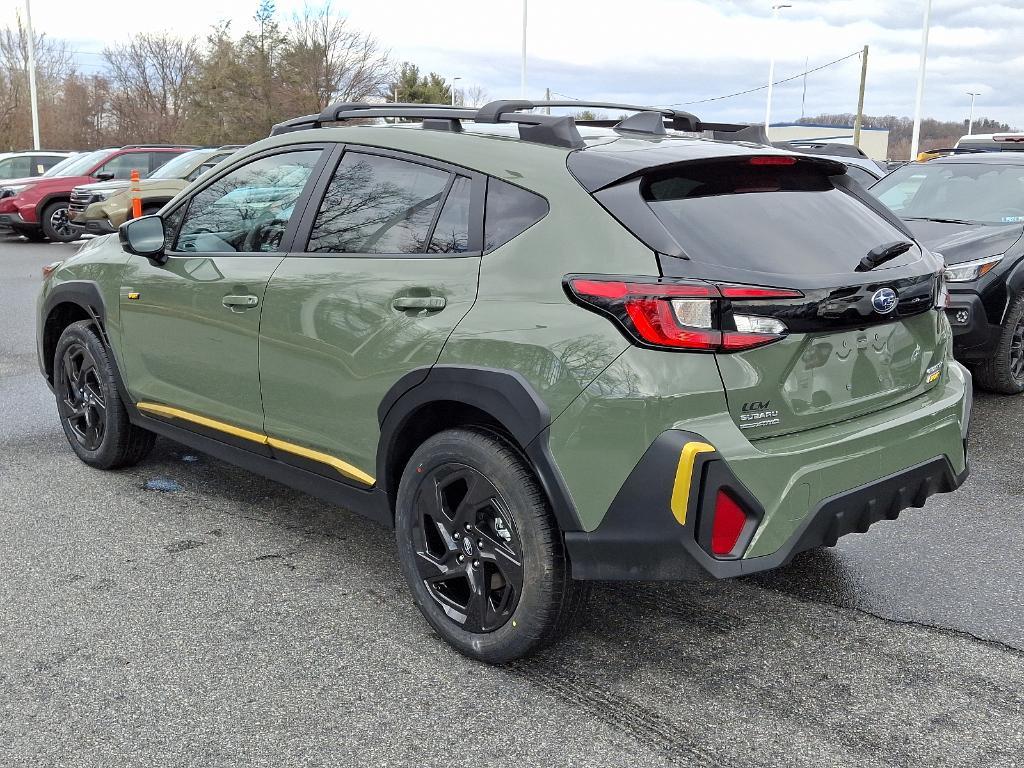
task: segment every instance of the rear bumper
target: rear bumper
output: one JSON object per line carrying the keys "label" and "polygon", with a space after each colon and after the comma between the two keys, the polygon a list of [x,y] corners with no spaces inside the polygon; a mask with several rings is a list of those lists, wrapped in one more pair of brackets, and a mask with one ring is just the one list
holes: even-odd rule
{"label": "rear bumper", "polygon": [[[866,530],[877,521],[895,519],[903,509],[922,506],[931,495],[953,491],[967,479],[967,430],[971,414],[970,374],[950,360],[948,374],[934,392],[865,419],[826,429],[826,434],[806,434],[760,441],[753,453],[733,452],[726,433],[702,429],[702,435],[676,427],[662,432],[648,448],[620,488],[605,516],[595,530],[564,533],[574,578],[584,580],[687,580],[743,576],[782,566],[800,551],[834,544],[841,536]],[[751,518],[732,556],[716,557],[710,553],[710,526],[719,489],[742,502]],[[684,447],[691,442],[707,443],[717,450],[700,453],[684,468]],[[684,500],[678,494],[689,484],[689,493]]]}
{"label": "rear bumper", "polygon": [[712,500],[723,486],[735,491],[736,479],[716,452],[694,469],[695,476],[704,475],[700,489],[695,489],[697,514],[680,526],[673,515],[664,513],[671,507],[671,490],[665,491],[664,475],[678,459],[682,446],[693,437],[687,433],[674,431],[661,435],[632,475],[601,526],[593,532],[567,532],[566,539],[575,580],[695,580],[710,577],[721,579],[749,575],[785,565],[799,552],[834,544],[846,534],[866,532],[871,525],[882,520],[895,520],[904,509],[922,507],[931,495],[953,491],[966,481],[970,469],[965,468],[958,476],[944,455],[824,500],[812,511],[786,544],[771,554],[757,557],[724,559],[713,557],[697,542],[706,535],[701,529]]}

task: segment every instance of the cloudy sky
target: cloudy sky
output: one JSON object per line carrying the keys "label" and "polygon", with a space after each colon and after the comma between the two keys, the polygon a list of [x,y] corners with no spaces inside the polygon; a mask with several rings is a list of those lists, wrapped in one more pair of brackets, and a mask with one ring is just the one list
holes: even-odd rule
{"label": "cloudy sky", "polygon": [[[777,56],[776,80],[801,72],[806,59],[813,68],[870,44],[866,113],[913,115],[924,0],[794,0],[773,24],[770,0],[646,0],[640,3],[603,0],[529,0],[528,97],[540,98],[545,88],[572,97],[669,105],[698,101],[764,85],[772,52]],[[397,61],[408,60],[448,77],[462,76],[461,85],[481,85],[490,97],[518,97],[522,0],[334,0],[332,7],[359,28],[374,33]],[[934,0],[924,114],[944,119],[967,119],[970,91],[980,92],[976,114],[1024,126],[1024,0]],[[127,0],[31,0],[37,31],[72,41],[84,70],[95,70],[101,60],[95,53],[135,32],[171,29],[181,35],[201,35],[218,19],[230,18],[238,31],[247,28],[258,0],[175,0],[169,3]],[[807,77],[806,114],[855,111],[860,60],[856,57]],[[748,95],[690,106],[705,119],[758,121],[764,119],[764,90]],[[802,80],[777,87],[772,121],[794,120],[801,116]],[[10,22],[25,0],[0,0],[0,25]],[[277,0],[279,15],[287,18],[304,0]]]}

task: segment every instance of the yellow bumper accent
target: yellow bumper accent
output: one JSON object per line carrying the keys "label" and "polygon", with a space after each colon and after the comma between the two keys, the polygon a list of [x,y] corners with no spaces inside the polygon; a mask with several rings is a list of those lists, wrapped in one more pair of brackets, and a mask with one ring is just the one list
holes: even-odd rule
{"label": "yellow bumper accent", "polygon": [[674,482],[671,500],[671,509],[675,518],[680,525],[685,525],[686,521],[694,465],[696,457],[699,453],[714,452],[714,447],[706,443],[693,441],[685,444],[681,451]]}
{"label": "yellow bumper accent", "polygon": [[298,445],[180,409],[155,403],[139,402],[136,406],[138,410],[174,419],[179,419],[193,423],[279,450],[303,457],[330,466],[344,476],[369,486],[375,485],[375,478],[344,461],[333,456]]}

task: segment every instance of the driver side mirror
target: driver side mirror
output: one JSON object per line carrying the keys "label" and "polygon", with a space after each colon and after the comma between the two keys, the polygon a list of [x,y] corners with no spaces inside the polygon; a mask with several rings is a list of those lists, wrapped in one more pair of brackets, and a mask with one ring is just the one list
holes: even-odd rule
{"label": "driver side mirror", "polygon": [[122,247],[129,253],[147,258],[155,267],[167,263],[167,257],[164,252],[165,238],[166,237],[163,219],[158,215],[148,215],[125,222],[119,229],[119,237]]}
{"label": "driver side mirror", "polygon": [[109,181],[115,179],[115,173],[111,171],[103,171],[96,173],[94,177],[99,181]]}

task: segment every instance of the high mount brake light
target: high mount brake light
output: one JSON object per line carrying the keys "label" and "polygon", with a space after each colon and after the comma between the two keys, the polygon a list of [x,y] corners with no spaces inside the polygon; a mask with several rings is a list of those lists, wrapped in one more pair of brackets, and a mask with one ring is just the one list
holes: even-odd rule
{"label": "high mount brake light", "polygon": [[787,300],[801,298],[804,294],[795,290],[756,286],[722,285],[699,282],[665,282],[569,276],[566,280],[567,291],[576,302],[587,308],[610,316],[636,341],[644,346],[680,350],[730,352],[752,349],[784,338],[786,331],[784,323],[773,318],[758,324],[756,316],[738,315],[747,320],[733,328],[723,329],[721,319],[722,301],[733,307],[735,302],[762,300]]}
{"label": "high mount brake light", "polygon": [[756,156],[749,159],[749,164],[756,166],[791,166],[796,164],[798,158],[782,155],[778,156]]}

